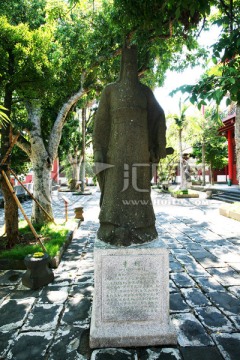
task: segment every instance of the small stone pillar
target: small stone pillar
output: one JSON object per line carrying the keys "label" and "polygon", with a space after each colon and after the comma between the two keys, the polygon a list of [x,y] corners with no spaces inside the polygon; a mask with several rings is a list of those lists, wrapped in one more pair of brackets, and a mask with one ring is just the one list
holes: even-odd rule
{"label": "small stone pillar", "polygon": [[206,197],[207,199],[211,199],[212,197],[212,190],[207,190],[206,193]]}
{"label": "small stone pillar", "polygon": [[77,219],[81,219],[79,220],[84,221],[83,212],[83,207],[78,207],[74,209],[75,214],[75,218]]}
{"label": "small stone pillar", "polygon": [[54,275],[53,271],[49,267],[49,255],[45,253],[46,254],[39,252],[38,253],[27,255],[24,260],[25,266],[26,264],[27,269],[26,273],[23,275],[22,280],[22,284],[27,287],[31,289],[35,290],[42,287],[46,285],[54,280]]}

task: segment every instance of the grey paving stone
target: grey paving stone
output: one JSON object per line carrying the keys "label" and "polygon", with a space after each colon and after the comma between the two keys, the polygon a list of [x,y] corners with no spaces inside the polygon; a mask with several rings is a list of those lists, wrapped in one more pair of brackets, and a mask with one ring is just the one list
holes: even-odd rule
{"label": "grey paving stone", "polygon": [[175,239],[168,239],[170,238],[165,239],[165,242],[163,238],[160,239],[163,240],[163,241],[169,249],[177,249],[181,248],[179,249],[183,248],[183,245]]}
{"label": "grey paving stone", "polygon": [[14,288],[15,287],[9,286],[2,286],[0,289],[0,306],[1,304],[5,299],[8,295],[10,295]]}
{"label": "grey paving stone", "polygon": [[219,257],[217,257],[206,250],[197,251],[191,250],[190,251],[190,252],[194,257],[204,268],[215,267],[219,267],[224,266],[224,263],[217,258]]}
{"label": "grey paving stone", "polygon": [[214,269],[212,268],[208,269],[208,271],[218,282],[224,286],[239,285],[240,285],[240,276],[238,272],[228,267],[224,268],[220,268]]}
{"label": "grey paving stone", "polygon": [[170,272],[183,272],[184,270],[184,269],[180,263],[176,260],[175,261],[171,261],[169,262]]}
{"label": "grey paving stone", "polygon": [[21,281],[22,277],[22,276],[25,271],[19,270],[8,270],[4,271],[0,271],[0,285],[15,285],[19,283]]}
{"label": "grey paving stone", "polygon": [[184,347],[187,346],[209,346],[213,345],[213,341],[207,333],[204,328],[198,320],[190,313],[184,313],[180,314],[175,314],[171,316],[173,324],[174,324],[177,330],[178,336],[178,341],[179,345]]}
{"label": "grey paving stone", "polygon": [[229,318],[233,323],[235,327],[239,330],[240,330],[240,316],[238,315],[234,316],[229,316]]}
{"label": "grey paving stone", "polygon": [[14,340],[16,333],[15,331],[9,331],[5,332],[0,332],[0,359],[4,359],[7,357],[5,357],[10,347]]}
{"label": "grey paving stone", "polygon": [[196,262],[190,262],[186,264],[186,270],[189,275],[195,278],[199,276],[207,276],[208,274],[208,273],[201,265]]}
{"label": "grey paving stone", "polygon": [[192,251],[200,251],[204,250],[202,246],[198,243],[192,242],[189,243],[189,241],[186,241],[184,245],[185,245],[185,247],[190,254],[192,254]]}
{"label": "grey paving stone", "polygon": [[209,307],[199,308],[195,308],[194,310],[196,314],[200,320],[202,324],[212,332],[232,332],[236,331],[236,329],[234,325],[229,321],[227,317],[222,314],[217,308],[212,306],[207,306]]}
{"label": "grey paving stone", "polygon": [[207,292],[217,291],[221,291],[225,292],[226,291],[224,287],[218,282],[217,281],[217,280],[209,276],[207,277],[196,277],[195,280],[199,286],[204,292],[209,293]]}
{"label": "grey paving stone", "polygon": [[22,326],[25,319],[35,300],[34,298],[27,298],[29,299],[10,300],[6,300],[1,304],[0,311],[0,331],[4,332],[19,328]]}
{"label": "grey paving stone", "polygon": [[240,272],[240,262],[228,262],[228,265],[234,270]]}
{"label": "grey paving stone", "polygon": [[75,277],[72,283],[74,285],[76,284],[83,287],[87,285],[88,287],[91,283],[92,285],[94,280],[93,272],[92,274],[90,273],[85,274],[86,273],[79,275],[79,274]]}
{"label": "grey paving stone", "polygon": [[175,348],[171,348],[165,347],[167,348],[155,348],[145,349],[141,351],[138,352],[139,356],[137,357],[141,360],[181,360],[183,359],[181,355],[179,350]]}
{"label": "grey paving stone", "polygon": [[196,346],[198,347],[181,347],[180,350],[183,356],[184,360],[223,360],[223,358],[220,353],[217,347],[212,346],[208,346],[202,347]]}
{"label": "grey paving stone", "polygon": [[240,311],[240,302],[238,298],[227,292],[221,292],[220,294],[217,292],[210,292],[209,291],[208,296],[213,303],[222,311],[227,315],[239,315]]}
{"label": "grey paving stone", "polygon": [[222,333],[224,334],[219,334],[214,336],[216,342],[219,349],[225,360],[239,360],[240,348],[240,333],[232,334],[226,334]]}
{"label": "grey paving stone", "polygon": [[171,313],[180,312],[189,312],[189,307],[184,300],[180,293],[181,292],[176,292],[178,293],[170,293],[170,311]]}
{"label": "grey paving stone", "polygon": [[179,290],[175,284],[172,280],[169,280],[169,289],[170,293],[174,292],[178,292]]}
{"label": "grey paving stone", "polygon": [[49,351],[49,356],[48,360],[74,360],[79,359],[83,360],[86,359],[90,359],[90,354],[91,352],[88,346],[87,356],[86,357],[80,353],[81,344],[85,333],[86,329],[80,327],[66,326],[58,328],[57,332],[54,339],[53,343]]}
{"label": "grey paving stone", "polygon": [[45,359],[46,352],[49,345],[53,337],[53,333],[49,332],[43,333],[45,332],[30,332],[26,333],[20,333],[17,337],[7,355],[7,359],[16,360],[36,359],[41,360]]}
{"label": "grey paving stone", "polygon": [[136,355],[135,351],[120,349],[103,349],[99,350],[94,350],[91,357],[91,360],[136,360]]}
{"label": "grey paving stone", "polygon": [[187,289],[181,289],[181,291],[188,305],[193,308],[195,307],[202,306],[206,306],[211,304],[210,302],[200,289],[194,288],[191,288]]}
{"label": "grey paving stone", "polygon": [[72,283],[73,278],[70,274],[65,271],[61,271],[63,272],[57,271],[59,272],[54,272],[54,280],[51,284],[51,285],[60,287],[61,286],[67,286]]}
{"label": "grey paving stone", "polygon": [[194,261],[194,258],[192,257],[187,249],[183,248],[184,249],[176,249],[172,251],[177,259],[179,261],[184,264],[188,261]]}
{"label": "grey paving stone", "polygon": [[26,321],[23,327],[23,331],[38,331],[36,330],[44,331],[53,330],[57,326],[59,319],[60,314],[63,308],[63,305],[43,304],[38,304],[34,306],[34,307],[26,320]]}
{"label": "grey paving stone", "polygon": [[37,299],[40,295],[42,291],[42,289],[34,290],[28,288],[23,285],[21,284],[23,283],[19,283],[16,288],[12,291],[9,297],[9,298],[14,300],[31,298],[33,299]]}
{"label": "grey paving stone", "polygon": [[62,325],[70,324],[71,325],[80,325],[88,324],[90,321],[91,307],[92,304],[90,299],[86,298],[81,294],[77,294],[68,300],[68,301],[65,308],[61,322]]}
{"label": "grey paving stone", "polygon": [[232,286],[228,288],[229,291],[239,298],[240,298],[240,286]]}
{"label": "grey paving stone", "polygon": [[174,281],[177,286],[181,288],[182,287],[186,288],[190,287],[195,286],[195,283],[190,276],[189,276],[185,273],[171,273],[170,276],[170,278]]}
{"label": "grey paving stone", "polygon": [[93,296],[93,294],[94,288],[92,283],[89,283],[85,282],[87,283],[82,283],[75,285],[76,284],[72,285],[72,286],[69,293],[70,296],[73,296],[77,294],[81,294],[85,296],[83,297],[87,297],[92,298]]}
{"label": "grey paving stone", "polygon": [[69,288],[67,287],[59,287],[57,286],[51,287],[45,286],[47,287],[44,287],[40,296],[38,300],[39,303],[54,304],[62,304],[67,300],[68,296]]}

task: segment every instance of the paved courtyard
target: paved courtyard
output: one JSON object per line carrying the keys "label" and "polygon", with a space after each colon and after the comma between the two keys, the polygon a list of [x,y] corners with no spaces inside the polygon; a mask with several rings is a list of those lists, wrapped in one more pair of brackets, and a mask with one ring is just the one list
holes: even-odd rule
{"label": "paved courtyard", "polygon": [[[74,197],[70,194],[66,195],[71,199],[69,215],[73,217],[73,207],[84,203],[84,221],[79,229],[75,231],[73,239],[64,255],[59,267],[54,271],[55,277],[54,282],[39,290],[33,291],[21,285],[22,271],[9,270],[0,272],[0,359],[8,359],[25,360],[29,359],[60,360],[208,360],[240,360],[240,222],[223,217],[217,212],[221,202],[205,199],[203,193],[199,199],[175,199],[166,194],[159,194],[153,191],[153,200],[157,221],[157,227],[159,235],[170,252],[170,315],[178,333],[178,346],[124,349],[97,349],[93,351],[88,348],[93,288],[93,252],[95,235],[98,227],[99,193],[95,192],[89,196]],[[54,201],[55,215],[65,214],[63,202],[57,194]],[[26,201],[24,208],[30,213],[31,203]]]}

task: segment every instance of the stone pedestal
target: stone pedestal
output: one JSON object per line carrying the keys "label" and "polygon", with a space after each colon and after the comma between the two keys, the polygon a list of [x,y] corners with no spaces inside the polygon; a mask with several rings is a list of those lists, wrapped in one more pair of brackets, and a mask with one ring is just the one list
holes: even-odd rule
{"label": "stone pedestal", "polygon": [[49,264],[50,260],[48,255],[47,254],[43,254],[43,256],[38,257],[34,257],[34,255],[28,255],[24,258],[24,262],[27,268],[27,270],[24,274],[22,278],[22,284],[27,287],[34,290],[38,289],[50,283],[54,280],[54,275],[53,270],[49,268]]}
{"label": "stone pedestal", "polygon": [[83,207],[78,207],[74,209],[75,215],[75,219],[81,219],[79,220],[84,221],[83,212]]}
{"label": "stone pedestal", "polygon": [[159,246],[158,241],[143,245],[124,248],[116,248],[105,245],[101,247],[101,241],[96,241],[96,245],[94,250],[95,272],[95,287],[92,316],[90,334],[90,348],[109,347],[131,347],[140,346],[176,344],[177,338],[175,330],[169,321],[169,280],[168,251],[164,248]]}

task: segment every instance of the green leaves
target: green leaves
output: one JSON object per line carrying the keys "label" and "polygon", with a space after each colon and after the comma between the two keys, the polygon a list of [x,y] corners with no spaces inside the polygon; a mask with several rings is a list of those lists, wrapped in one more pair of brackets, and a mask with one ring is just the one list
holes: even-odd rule
{"label": "green leaves", "polygon": [[6,113],[8,111],[4,106],[0,105],[0,127],[3,126],[7,125],[5,124],[11,121],[10,120]]}

